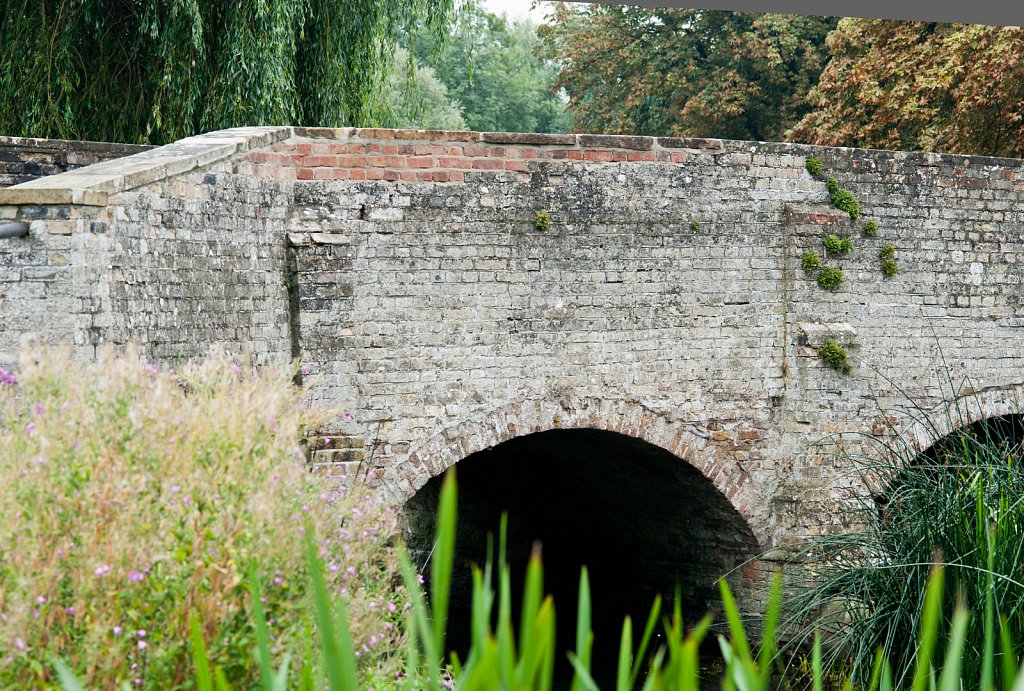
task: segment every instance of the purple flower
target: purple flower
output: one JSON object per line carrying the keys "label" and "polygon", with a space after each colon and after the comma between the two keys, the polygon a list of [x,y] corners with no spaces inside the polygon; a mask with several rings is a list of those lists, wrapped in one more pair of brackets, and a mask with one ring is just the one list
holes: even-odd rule
{"label": "purple flower", "polygon": [[32,432],[35,428],[36,427],[34,423],[30,421],[26,425],[25,430],[27,435],[32,433]]}
{"label": "purple flower", "polygon": [[68,606],[65,611],[68,615],[73,616],[75,615],[75,608],[72,606]]}
{"label": "purple flower", "polygon": [[230,366],[231,371],[234,373],[238,373],[241,369],[238,364],[232,362]]}
{"label": "purple flower", "polygon": [[137,645],[140,651],[145,650],[148,646],[148,645],[146,641],[140,640]]}
{"label": "purple flower", "polygon": [[301,373],[305,375],[309,373],[310,372],[310,368],[308,364],[303,364],[301,367]]}
{"label": "purple flower", "polygon": [[138,571],[134,570],[129,573],[128,580],[133,583],[138,582],[144,579],[144,574]]}
{"label": "purple flower", "polygon": [[105,565],[102,565],[95,569],[94,573],[97,577],[107,574],[111,570],[109,566]]}
{"label": "purple flower", "polygon": [[45,604],[46,600],[46,596],[39,596],[36,601],[39,605]]}
{"label": "purple flower", "polygon": [[16,647],[20,650],[24,650],[25,646],[24,642],[20,637],[16,637],[15,639],[15,643]]}
{"label": "purple flower", "polygon": [[0,366],[0,385],[16,386],[18,382],[14,375],[5,369]]}
{"label": "purple flower", "polygon": [[114,626],[112,629],[114,636],[122,634],[123,628],[119,626]]}

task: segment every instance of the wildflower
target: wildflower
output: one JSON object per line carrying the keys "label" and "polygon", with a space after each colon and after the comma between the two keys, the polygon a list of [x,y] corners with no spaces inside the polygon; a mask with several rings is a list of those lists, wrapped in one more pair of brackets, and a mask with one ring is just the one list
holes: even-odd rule
{"label": "wildflower", "polygon": [[147,634],[145,630],[138,630],[136,635],[140,638],[145,638]]}
{"label": "wildflower", "polygon": [[128,580],[133,583],[143,580],[144,574],[136,570],[134,570],[129,573]]}
{"label": "wildflower", "polygon": [[15,639],[15,643],[16,647],[20,650],[24,650],[25,646],[24,642],[20,637],[16,637]]}
{"label": "wildflower", "polygon": [[147,642],[143,640],[139,640],[137,646],[138,646],[138,650],[142,651],[149,647],[148,646]]}
{"label": "wildflower", "polygon": [[112,629],[112,631],[115,636],[121,634],[123,630],[123,628],[115,625]]}
{"label": "wildflower", "polygon": [[36,600],[37,604],[43,605],[47,601],[45,596],[39,596]]}
{"label": "wildflower", "polygon": [[27,423],[25,428],[26,434],[31,434],[32,432],[35,428],[35,424],[31,421]]}
{"label": "wildflower", "polygon": [[344,418],[348,421],[352,421],[354,420],[354,416],[350,413],[349,412],[345,412],[344,414]]}
{"label": "wildflower", "polygon": [[17,385],[17,381],[14,375],[5,369],[0,367],[0,385],[6,385],[15,386]]}
{"label": "wildflower", "polygon": [[74,616],[76,612],[74,606],[70,606],[65,609],[66,613],[70,616]]}
{"label": "wildflower", "polygon": [[105,565],[101,565],[95,569],[94,574],[99,577],[107,574],[111,570],[109,566]]}
{"label": "wildflower", "polygon": [[310,368],[308,364],[303,364],[300,369],[302,374],[307,374],[310,372]]}
{"label": "wildflower", "polygon": [[393,602],[389,602],[387,606],[389,613],[394,613],[397,611],[397,607]]}
{"label": "wildflower", "polygon": [[234,373],[238,373],[241,369],[239,365],[233,362],[232,362],[230,366],[231,372]]}

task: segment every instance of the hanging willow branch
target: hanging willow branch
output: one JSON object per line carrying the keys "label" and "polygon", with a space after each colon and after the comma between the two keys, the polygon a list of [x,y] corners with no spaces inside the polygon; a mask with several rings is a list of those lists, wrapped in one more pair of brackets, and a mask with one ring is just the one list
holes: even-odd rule
{"label": "hanging willow branch", "polygon": [[6,47],[0,55],[0,134],[159,144],[204,131],[232,126],[294,124],[317,126],[360,126],[377,124],[383,87],[391,66],[396,32],[426,26],[440,42],[454,16],[454,0],[0,0],[0,45]]}

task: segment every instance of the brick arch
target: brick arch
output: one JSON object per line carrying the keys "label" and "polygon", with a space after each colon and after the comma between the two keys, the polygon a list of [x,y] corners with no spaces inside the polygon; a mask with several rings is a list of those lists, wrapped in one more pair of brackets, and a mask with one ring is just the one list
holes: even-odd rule
{"label": "brick arch", "polygon": [[400,488],[395,500],[405,502],[430,480],[468,456],[521,436],[558,429],[594,429],[615,432],[644,441],[669,452],[699,471],[726,499],[748,526],[762,548],[770,542],[753,513],[759,499],[746,471],[735,461],[726,457],[709,437],[687,423],[674,421],[636,401],[589,398],[570,398],[556,401],[536,400],[520,402],[496,408],[444,427],[426,441],[411,451],[405,460],[389,468],[388,485]]}
{"label": "brick arch", "polygon": [[972,392],[946,401],[926,412],[928,422],[917,419],[910,419],[903,436],[918,451],[924,451],[944,437],[976,422],[986,419],[1024,413],[1024,383],[1005,387],[1001,387]]}

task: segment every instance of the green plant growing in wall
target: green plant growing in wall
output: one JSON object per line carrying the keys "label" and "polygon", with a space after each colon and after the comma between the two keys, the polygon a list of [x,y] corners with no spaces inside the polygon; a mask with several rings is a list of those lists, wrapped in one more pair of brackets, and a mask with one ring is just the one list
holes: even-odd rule
{"label": "green plant growing in wall", "polygon": [[698,230],[701,226],[701,222],[698,220],[691,220],[690,225],[691,229],[696,230]]}
{"label": "green plant growing in wall", "polygon": [[879,253],[881,269],[883,276],[887,278],[894,276],[899,272],[898,262],[895,258],[895,247],[891,244],[886,244]]}
{"label": "green plant growing in wall", "polygon": [[820,270],[818,277],[818,285],[827,290],[836,290],[842,282],[843,278],[843,274],[842,269],[830,267],[825,267]]}
{"label": "green plant growing in wall", "polygon": [[873,220],[869,220],[864,223],[863,227],[863,231],[865,235],[869,237],[873,237],[877,235],[877,223]]}
{"label": "green plant growing in wall", "polygon": [[819,349],[819,353],[823,362],[830,367],[845,374],[849,374],[852,370],[851,366],[848,362],[848,353],[842,346],[833,339],[828,339],[822,343]]}
{"label": "green plant growing in wall", "polygon": [[845,254],[853,250],[853,245],[852,240],[848,237],[840,237],[834,234],[829,234],[824,238],[823,243],[828,254],[833,255],[838,255]]}
{"label": "green plant growing in wall", "polygon": [[551,225],[552,219],[550,212],[547,209],[536,212],[534,220],[534,225],[537,230],[541,231],[545,231],[549,229]]}
{"label": "green plant growing in wall", "polygon": [[858,201],[850,191],[840,187],[835,177],[830,177],[827,182],[827,186],[831,197],[831,201],[834,206],[849,214],[851,221],[855,221],[860,216],[860,206]]}
{"label": "green plant growing in wall", "polygon": [[821,177],[824,171],[823,162],[818,157],[807,157],[806,164],[806,169],[810,175],[817,178]]}
{"label": "green plant growing in wall", "polygon": [[802,269],[807,272],[812,272],[820,266],[821,260],[819,254],[812,250],[808,250],[803,255],[801,262]]}

